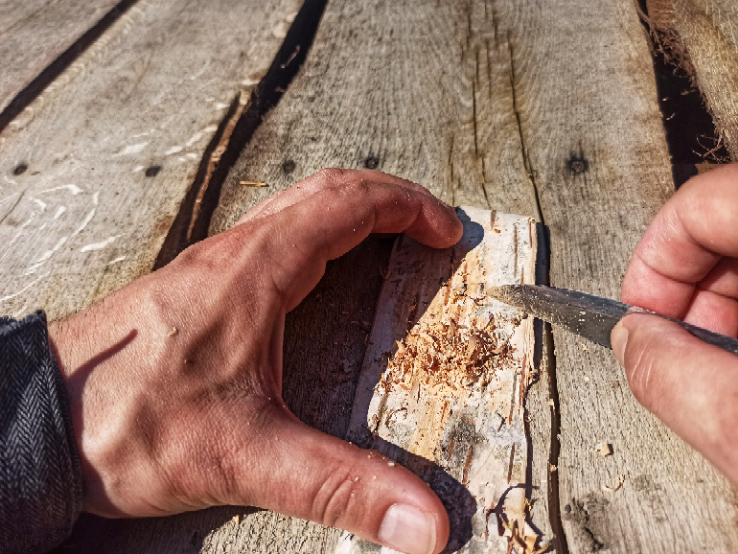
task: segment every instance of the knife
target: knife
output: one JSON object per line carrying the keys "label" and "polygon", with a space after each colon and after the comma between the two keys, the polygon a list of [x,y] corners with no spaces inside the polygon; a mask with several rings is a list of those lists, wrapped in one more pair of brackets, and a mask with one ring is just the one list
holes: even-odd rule
{"label": "knife", "polygon": [[606,298],[572,290],[534,285],[508,285],[496,287],[491,287],[486,290],[488,294],[506,304],[520,308],[524,311],[548,322],[565,328],[600,345],[611,348],[610,333],[615,324],[628,313],[645,313],[659,316],[677,324],[701,340],[738,355],[738,340],[679,320]]}

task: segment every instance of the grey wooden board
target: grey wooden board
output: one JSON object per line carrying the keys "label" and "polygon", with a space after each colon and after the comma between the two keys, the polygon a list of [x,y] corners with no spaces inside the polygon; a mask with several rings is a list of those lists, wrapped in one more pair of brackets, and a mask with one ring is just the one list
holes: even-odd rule
{"label": "grey wooden board", "polygon": [[14,0],[0,0],[0,113],[4,110],[17,94],[22,90],[49,65],[71,46],[117,4],[119,0],[25,0],[21,2]]}
{"label": "grey wooden board", "polygon": [[[669,159],[663,135],[648,45],[633,3],[629,0],[594,3],[584,0],[566,2],[533,0],[495,4],[503,21],[513,22],[512,44],[516,71],[515,79],[522,134],[539,194],[543,218],[551,233],[551,284],[617,298],[622,278],[633,249],[652,216],[672,191]],[[636,403],[611,352],[561,330],[553,330],[561,423],[561,453],[557,467],[563,523],[570,552],[733,552],[738,545],[734,493],[723,478]],[[601,441],[613,443],[614,455],[602,458],[594,451]],[[614,488],[624,475],[624,485],[614,493],[603,490],[603,486]]]}
{"label": "grey wooden board", "polygon": [[[535,192],[526,172],[512,93],[510,54],[505,28],[497,30],[492,6],[483,2],[351,2],[344,0],[329,3],[307,61],[276,109],[265,118],[228,177],[210,230],[214,233],[229,227],[247,209],[265,197],[324,167],[373,167],[420,182],[449,203],[473,205],[531,216],[537,215]],[[532,448],[533,522],[549,540],[551,536],[546,508],[548,433],[536,434],[547,441]],[[290,523],[286,517],[270,528],[258,529],[262,521],[254,522],[253,531],[267,537],[281,533]],[[549,411],[545,389],[543,402],[530,407],[537,422],[546,428]],[[334,552],[336,533],[327,530],[329,539],[323,552]],[[253,188],[239,184],[243,181],[268,182],[268,188]],[[306,357],[302,362],[304,370],[320,361]],[[359,292],[373,307],[378,297]],[[360,367],[363,359],[342,354]],[[285,379],[285,388],[305,387]],[[231,532],[224,527],[215,533],[226,537]],[[358,274],[353,271],[343,277],[348,282]],[[335,310],[336,319],[351,319]]]}
{"label": "grey wooden board", "polygon": [[733,160],[738,160],[738,4],[732,0],[648,0],[649,15],[657,29],[675,32],[691,63],[692,77],[699,88],[713,117],[715,125]]}
{"label": "grey wooden board", "polygon": [[[122,16],[0,134],[0,262],[4,278],[0,284],[0,311],[15,316],[44,307],[52,319],[81,308],[137,276],[151,270],[167,232],[217,130],[237,97],[245,98],[271,64],[301,3],[297,0],[246,3],[233,0],[194,3],[184,0],[169,2],[142,0]],[[24,173],[16,175],[19,164],[28,166]]]}
{"label": "grey wooden board", "polygon": [[[377,157],[379,168],[420,181],[448,202],[477,204],[523,214],[536,215],[534,192],[526,171],[526,157],[552,237],[552,283],[616,297],[630,253],[651,217],[673,189],[648,45],[633,4],[628,0],[600,4],[540,0],[417,4],[331,2],[307,64],[278,107],[258,131],[228,179],[211,229],[216,232],[232,224],[241,212],[265,196],[326,165],[359,167]],[[561,511],[570,552],[588,552],[600,546],[614,552],[702,551],[705,545],[725,550],[735,545],[733,492],[710,467],[636,404],[612,355],[558,330],[554,335],[561,413],[561,454],[552,478],[559,479]],[[546,438],[542,428],[549,406],[529,405],[539,441]],[[614,443],[615,455],[603,459],[594,452],[601,440]],[[548,467],[541,468],[542,455],[532,471],[546,492]],[[268,190],[254,190],[239,185],[240,180],[267,181]],[[613,488],[624,474],[626,483],[616,492],[604,492],[603,485]]]}

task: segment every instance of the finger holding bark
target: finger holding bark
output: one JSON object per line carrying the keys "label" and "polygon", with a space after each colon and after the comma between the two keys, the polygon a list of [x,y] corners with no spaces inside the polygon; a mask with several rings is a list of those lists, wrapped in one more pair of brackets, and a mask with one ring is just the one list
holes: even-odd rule
{"label": "finger holding bark", "polygon": [[[264,225],[259,236],[262,253],[270,257],[271,279],[286,301],[288,311],[294,308],[317,283],[324,271],[326,262],[342,255],[365,239],[371,233],[404,233],[424,244],[437,248],[449,247],[460,239],[463,229],[453,209],[425,192],[420,191],[405,182],[400,183],[351,179],[348,184],[322,189],[302,200],[260,220]],[[253,221],[231,230],[254,239]]]}
{"label": "finger holding bark", "polygon": [[245,223],[260,217],[271,215],[307,198],[317,192],[331,188],[343,187],[362,181],[395,184],[431,196],[427,189],[408,180],[374,170],[325,169],[306,178],[287,189],[280,191],[261,202],[247,212],[238,220],[237,224]]}

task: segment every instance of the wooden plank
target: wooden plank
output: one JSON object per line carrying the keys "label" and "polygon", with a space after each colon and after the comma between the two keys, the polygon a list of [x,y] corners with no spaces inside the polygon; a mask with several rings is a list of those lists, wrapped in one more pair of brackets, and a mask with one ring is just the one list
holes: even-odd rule
{"label": "wooden plank", "polygon": [[19,2],[11,0],[2,0],[0,4],[0,92],[0,113],[9,105],[11,101],[43,71],[72,46],[77,40],[98,23],[117,5],[120,0],[97,0],[93,1],[77,0],[62,1],[56,0],[34,0]]}
{"label": "wooden plank", "polygon": [[[631,253],[647,224],[672,189],[667,149],[663,135],[650,55],[634,5],[630,0],[596,3],[580,0],[566,2],[530,0],[521,2],[496,3],[501,20],[514,23],[510,38],[514,60],[516,96],[524,142],[539,194],[543,217],[551,233],[551,284],[617,298],[621,280]],[[561,422],[558,470],[563,523],[569,552],[659,552],[736,551],[738,536],[734,524],[737,513],[732,490],[701,458],[637,405],[627,387],[624,375],[610,353],[562,330],[554,330],[555,358]],[[614,454],[603,457],[596,452],[601,442],[612,443]]]}
{"label": "wooden plank", "polygon": [[216,138],[249,99],[249,92],[269,68],[301,3],[297,0],[250,3],[227,0],[192,5],[186,0],[165,3],[142,0],[129,10],[0,134],[0,261],[4,270],[0,289],[0,310],[14,316],[41,307],[54,319],[81,308],[137,276],[150,271],[181,204],[201,167],[208,167],[210,154],[217,151]]}
{"label": "wooden plank", "polygon": [[[528,442],[525,432],[523,399],[535,373],[533,352],[535,345],[533,318],[488,296],[489,288],[505,284],[534,282],[537,242],[535,222],[529,218],[496,213],[474,207],[458,210],[466,231],[459,244],[442,252],[425,247],[406,237],[400,237],[392,254],[359,379],[348,436],[353,443],[372,448],[412,469],[441,494],[453,522],[449,549],[464,552],[508,552],[521,546],[527,551],[547,550],[535,529],[528,523],[527,484]],[[369,552],[373,547],[344,532],[335,552],[343,554]]]}
{"label": "wooden plank", "polygon": [[649,20],[663,39],[668,53],[672,53],[678,62],[684,63],[699,88],[712,115],[715,125],[733,160],[738,160],[738,80],[738,6],[733,0],[647,0]]}
{"label": "wooden plank", "polygon": [[[332,4],[307,65],[280,107],[256,134],[227,183],[213,229],[224,228],[265,192],[240,187],[239,180],[265,181],[277,190],[293,179],[325,165],[357,166],[376,159],[379,167],[423,182],[451,203],[475,191],[466,184],[482,182],[493,207],[520,202],[521,195],[528,194],[526,168],[534,179],[552,239],[552,282],[616,298],[627,261],[644,227],[672,189],[668,156],[662,130],[650,55],[634,6],[627,0],[602,5],[532,0],[522,3],[464,4],[424,6],[414,5],[410,16],[397,5],[372,4],[370,19],[361,7]],[[731,524],[736,512],[728,486],[706,464],[637,405],[611,355],[557,330],[555,340],[560,392],[561,454],[552,474],[560,488],[559,504],[569,551],[587,552],[600,547],[620,552],[698,550],[708,545],[727,551],[735,544]],[[601,442],[613,443],[614,454],[603,458],[594,451]],[[536,208],[519,206],[509,210],[533,214]],[[626,479],[621,489],[614,490],[622,474]],[[452,28],[458,41],[445,39]],[[672,506],[692,506],[689,510],[673,510]],[[546,416],[541,406],[534,415]],[[703,486],[715,493],[705,496]]]}
{"label": "wooden plank", "polygon": [[[235,222],[239,215],[265,197],[326,166],[378,168],[420,182],[447,201],[536,216],[536,196],[526,171],[512,95],[510,56],[504,29],[496,30],[496,16],[490,5],[480,1],[450,2],[392,2],[381,0],[360,3],[338,0],[329,3],[306,63],[276,108],[264,120],[227,178],[210,232],[221,231]],[[336,352],[332,340],[313,336],[307,330],[319,328],[307,311],[288,316],[295,329],[304,329],[301,337],[287,336],[288,345],[307,353],[286,366],[285,385],[289,406],[299,414],[312,414],[316,407],[315,388],[332,388],[331,380],[320,376],[320,367],[347,364],[350,377],[362,365],[363,351]],[[538,429],[528,465],[533,520],[547,541],[552,537],[547,515],[549,418],[548,385],[544,382],[533,385],[529,394],[542,401],[530,406],[527,416]],[[353,402],[355,379],[340,389],[339,411],[326,410],[308,423],[344,438],[348,421],[342,407]],[[354,305],[373,313],[378,295],[354,286],[367,261],[354,257],[363,266],[347,265],[343,276],[328,275],[343,284],[337,290],[348,289]],[[265,540],[290,533],[290,519],[259,520],[249,526],[249,533]],[[353,311],[338,304],[330,309],[331,321],[363,338]],[[302,536],[314,540],[312,533],[322,533],[323,546],[318,552],[334,552],[340,534],[314,526]],[[224,527],[213,533],[219,544],[226,544],[233,533]],[[269,187],[249,187],[248,182],[265,182]]]}
{"label": "wooden plank", "polygon": [[[226,183],[211,231],[223,230],[259,199],[325,166],[376,167],[422,182],[446,200],[536,216],[536,190],[552,236],[552,284],[575,287],[615,297],[629,254],[651,216],[672,188],[647,46],[633,6],[629,0],[593,5],[584,1],[528,0],[524,2],[351,2],[337,0],[329,4],[318,36],[303,70],[245,150]],[[561,454],[551,478],[560,488],[566,538],[570,552],[588,552],[602,547],[616,552],[731,551],[734,544],[731,523],[737,515],[724,481],[635,404],[611,355],[557,330],[555,337],[561,424]],[[351,284],[358,277],[377,277],[376,258],[349,255],[329,277],[332,285],[309,297],[306,309],[290,316],[285,377],[287,404],[307,422],[344,437],[356,383],[334,383],[343,361],[350,380],[363,359],[363,330],[352,314],[371,312],[379,290]],[[207,511],[208,520],[173,518],[179,530],[166,535],[175,539],[198,521],[194,547],[210,553],[233,547],[290,551],[334,552],[340,534],[263,512],[247,516],[237,527],[221,515],[220,525]],[[549,485],[546,444],[533,443],[531,478],[544,498]],[[542,438],[548,411],[547,395],[534,388],[530,396],[541,403],[527,406]],[[601,458],[593,449],[603,440],[613,443],[614,455]],[[328,321],[344,333],[335,339],[319,330]],[[546,510],[533,514],[533,522],[550,529]],[[601,486],[615,487],[623,473],[627,477],[621,489],[608,493]],[[251,188],[241,181],[267,182],[267,190]],[[332,410],[322,403],[327,393],[337,403]],[[136,529],[159,530],[136,521]],[[134,551],[156,551],[138,543]],[[544,499],[534,503],[534,510],[547,506]],[[321,316],[311,319],[310,307]]]}

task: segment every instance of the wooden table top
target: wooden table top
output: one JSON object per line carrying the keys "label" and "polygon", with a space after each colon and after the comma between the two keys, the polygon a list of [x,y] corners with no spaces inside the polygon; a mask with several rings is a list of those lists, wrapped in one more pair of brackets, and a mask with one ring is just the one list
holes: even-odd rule
{"label": "wooden table top", "polygon": [[[675,188],[647,33],[633,0],[416,0],[290,0],[236,1],[75,0],[0,2],[0,312],[17,317],[43,307],[52,319],[77,311],[169,260],[190,243],[228,228],[248,207],[324,167],[375,168],[420,182],[449,204],[473,206],[532,217],[546,226],[550,240],[550,284],[616,298],[630,255],[650,219]],[[526,393],[530,519],[558,552],[735,552],[738,548],[736,492],[708,464],[636,403],[612,354],[561,330],[546,332],[540,377]],[[345,437],[369,328],[351,322],[372,321],[393,242],[373,237],[331,265],[319,287],[288,318],[285,352],[285,401],[301,420],[333,435]],[[244,507],[225,507],[163,519],[112,521],[83,516],[62,552],[317,552],[334,553],[340,532],[322,526]],[[730,155],[736,157],[736,78],[738,14],[731,0],[648,0],[655,36],[679,38]],[[603,441],[612,445],[613,455],[601,457],[596,449]]]}

